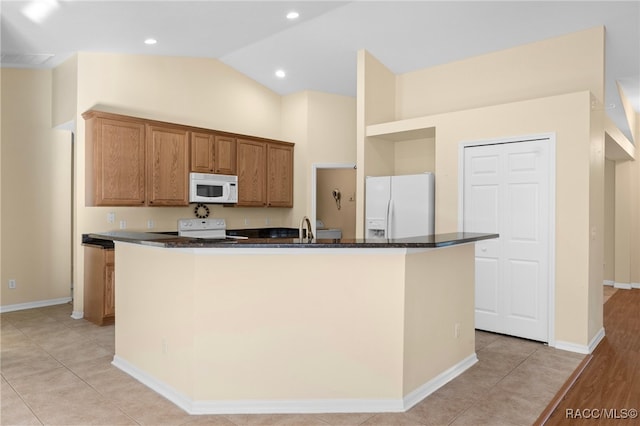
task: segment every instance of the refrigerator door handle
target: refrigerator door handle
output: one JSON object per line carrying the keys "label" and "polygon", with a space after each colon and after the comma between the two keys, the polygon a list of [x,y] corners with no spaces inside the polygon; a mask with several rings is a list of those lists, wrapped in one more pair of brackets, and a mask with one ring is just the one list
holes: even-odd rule
{"label": "refrigerator door handle", "polygon": [[388,202],[387,209],[387,220],[386,229],[387,227],[386,238],[388,239],[392,239],[391,228],[393,221],[392,215],[393,213],[393,201],[391,198]]}

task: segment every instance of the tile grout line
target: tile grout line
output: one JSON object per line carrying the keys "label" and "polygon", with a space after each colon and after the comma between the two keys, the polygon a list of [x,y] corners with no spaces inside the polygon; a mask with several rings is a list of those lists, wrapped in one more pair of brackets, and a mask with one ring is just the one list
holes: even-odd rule
{"label": "tile grout line", "polygon": [[[25,338],[31,344],[37,347],[61,365],[49,371],[57,369],[63,368],[77,378],[83,383],[96,392],[97,394],[111,405],[116,408],[125,416],[136,424],[141,425],[138,421],[122,410],[119,405],[114,403],[113,400],[107,397],[92,385],[82,378],[63,361],[59,359],[37,342],[19,328],[12,324]],[[46,424],[34,411],[30,405],[25,401],[23,397],[11,384],[7,378],[3,376],[5,380],[42,425]],[[73,327],[68,326],[66,323],[62,322],[56,318],[49,315],[42,315],[54,321],[58,327],[59,325],[64,329],[73,331]],[[91,343],[96,345],[104,349],[108,349],[98,343],[95,338],[90,338]],[[32,375],[39,374],[40,373],[35,373]]]}
{"label": "tile grout line", "polygon": [[[501,378],[497,382],[491,386],[486,395],[476,400],[471,404],[467,407],[459,412],[454,417],[448,424],[449,425],[453,424],[456,420],[468,411],[486,399],[489,394],[502,382],[511,374],[521,365],[540,349],[536,349],[516,365],[512,368]],[[483,347],[476,351],[477,352],[489,346],[493,343],[499,339],[496,339],[490,343],[483,346]]]}
{"label": "tile grout line", "polygon": [[45,424],[35,412],[31,406],[31,405],[26,402],[23,397],[13,386],[9,381],[3,374],[2,376],[3,378],[7,384],[11,387],[13,391],[20,399],[25,406],[33,415],[40,423],[41,425],[45,425]]}

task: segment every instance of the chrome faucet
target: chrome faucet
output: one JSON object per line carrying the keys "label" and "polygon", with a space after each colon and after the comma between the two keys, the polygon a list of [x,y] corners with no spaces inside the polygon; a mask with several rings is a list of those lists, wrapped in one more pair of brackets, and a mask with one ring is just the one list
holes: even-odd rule
{"label": "chrome faucet", "polygon": [[299,227],[299,238],[301,242],[303,239],[303,228],[306,222],[306,234],[307,238],[309,241],[313,240],[314,236],[312,230],[310,219],[306,216],[305,216],[301,219]]}

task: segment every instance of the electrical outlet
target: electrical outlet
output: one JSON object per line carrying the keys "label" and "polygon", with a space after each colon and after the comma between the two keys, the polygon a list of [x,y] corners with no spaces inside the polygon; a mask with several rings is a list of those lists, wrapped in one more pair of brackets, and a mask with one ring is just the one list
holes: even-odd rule
{"label": "electrical outlet", "polygon": [[270,219],[271,218],[267,217],[265,219],[265,225],[270,225]]}
{"label": "electrical outlet", "polygon": [[126,229],[126,220],[120,220],[119,225],[120,229]]}
{"label": "electrical outlet", "polygon": [[15,289],[17,285],[17,284],[15,279],[11,279],[8,281],[8,285],[9,289]]}
{"label": "electrical outlet", "polygon": [[108,213],[107,214],[107,222],[111,224],[115,223],[115,214],[114,212],[110,212]]}
{"label": "electrical outlet", "polygon": [[454,336],[455,338],[459,338],[460,336],[460,324],[458,323],[456,323],[454,327]]}
{"label": "electrical outlet", "polygon": [[244,224],[245,226],[250,224],[250,220],[248,218],[244,218]]}
{"label": "electrical outlet", "polygon": [[153,229],[155,225],[154,226],[154,222],[153,219],[148,219],[147,224],[147,228],[149,229]]}
{"label": "electrical outlet", "polygon": [[166,338],[162,338],[162,352],[163,354],[167,354],[168,352],[168,344],[166,340]]}

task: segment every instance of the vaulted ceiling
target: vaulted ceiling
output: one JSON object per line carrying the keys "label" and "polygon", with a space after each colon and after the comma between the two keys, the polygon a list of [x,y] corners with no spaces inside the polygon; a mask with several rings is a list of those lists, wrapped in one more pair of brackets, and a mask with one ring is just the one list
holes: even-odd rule
{"label": "vaulted ceiling", "polygon": [[[616,125],[632,140],[618,92],[619,85],[636,109],[640,112],[640,1],[511,1],[338,1],[107,1],[55,0],[12,1],[2,0],[0,4],[2,67],[50,68],[57,65],[78,51],[89,51],[216,58],[278,93],[287,94],[307,89],[354,96],[356,89],[356,51],[367,49],[392,71],[399,74],[599,26],[606,27],[606,110]],[[27,16],[29,7],[40,8],[42,16]],[[289,20],[284,16],[293,9],[299,13],[298,19]],[[286,78],[278,78],[273,74],[278,68],[286,71]],[[157,44],[147,45],[142,42],[148,38],[156,38]]]}

